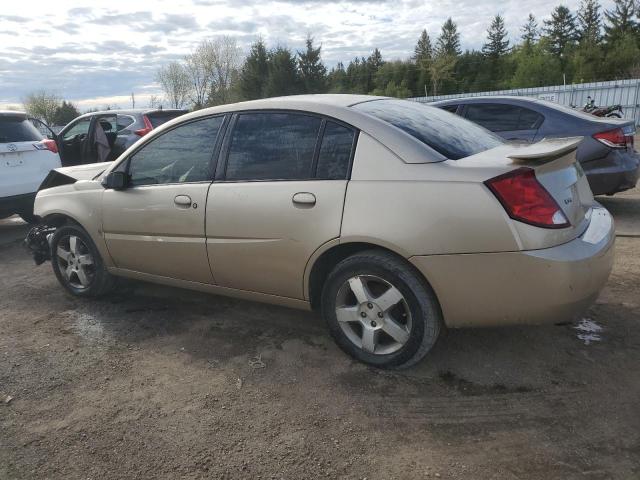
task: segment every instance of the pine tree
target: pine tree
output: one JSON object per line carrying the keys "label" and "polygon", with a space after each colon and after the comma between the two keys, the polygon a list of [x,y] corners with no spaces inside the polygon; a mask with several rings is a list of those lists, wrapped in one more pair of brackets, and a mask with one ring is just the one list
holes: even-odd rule
{"label": "pine tree", "polygon": [[485,43],[482,49],[483,53],[490,58],[497,59],[506,53],[509,47],[508,33],[507,33],[504,21],[501,15],[496,15],[487,31],[487,43]]}
{"label": "pine tree", "polygon": [[580,44],[597,45],[601,40],[601,30],[602,24],[600,10],[600,6],[597,0],[583,0],[581,3],[580,9],[577,16],[578,24],[578,37]]}
{"label": "pine tree", "polygon": [[436,46],[437,55],[448,55],[456,57],[461,54],[460,40],[460,36],[457,30],[457,25],[453,22],[451,18],[448,18],[443,25],[440,36],[438,38]]}
{"label": "pine tree", "polygon": [[72,102],[68,102],[63,100],[61,104],[57,107],[53,116],[53,125],[62,126],[66,125],[80,115],[80,113],[76,107]]}
{"label": "pine tree", "polygon": [[545,26],[544,30],[549,42],[549,49],[556,57],[561,57],[567,52],[567,48],[576,40],[576,31],[575,18],[568,8],[562,5],[555,8],[552,13],[550,20],[545,20]]}
{"label": "pine tree", "polygon": [[327,86],[326,80],[327,70],[321,59],[321,46],[314,48],[313,43],[313,38],[307,36],[306,43],[306,51],[302,52],[298,52],[298,69],[301,82],[305,93],[322,93],[326,92]]}
{"label": "pine tree", "polygon": [[417,64],[423,64],[431,60],[432,56],[432,47],[431,42],[426,29],[425,28],[422,32],[414,50],[414,54],[413,58]]}
{"label": "pine tree", "polygon": [[367,64],[375,71],[377,71],[382,65],[384,63],[382,57],[381,53],[378,48],[375,48],[371,55],[369,56],[367,60]]}
{"label": "pine tree", "polygon": [[264,43],[261,39],[252,44],[249,54],[246,58],[240,73],[239,84],[239,90],[244,99],[248,100],[262,98],[265,96],[265,91],[268,78],[267,51]]}
{"label": "pine tree", "polygon": [[522,33],[521,37],[523,42],[523,46],[528,50],[534,45],[536,44],[539,38],[540,34],[537,21],[532,13],[530,12],[526,22],[521,29]]}
{"label": "pine tree", "polygon": [[288,48],[279,46],[268,53],[267,61],[268,69],[268,79],[266,84],[265,93],[267,97],[290,95],[295,94],[299,92],[299,79],[296,62],[296,58]]}
{"label": "pine tree", "polygon": [[332,68],[328,75],[328,80],[329,88],[332,93],[349,93],[349,88],[347,74],[343,62],[339,62],[334,68]]}
{"label": "pine tree", "polygon": [[634,0],[614,0],[615,9],[611,11],[605,11],[606,22],[604,26],[605,34],[605,39],[608,44],[612,44],[620,40],[626,35],[636,34],[638,29],[638,23],[634,20],[635,10]]}

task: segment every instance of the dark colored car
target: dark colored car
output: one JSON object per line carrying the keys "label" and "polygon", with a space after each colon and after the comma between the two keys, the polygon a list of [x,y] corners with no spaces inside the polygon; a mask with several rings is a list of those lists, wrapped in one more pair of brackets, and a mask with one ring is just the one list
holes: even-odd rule
{"label": "dark colored car", "polygon": [[63,128],[56,137],[59,152],[63,166],[79,165],[114,160],[122,153],[139,139],[157,127],[170,120],[186,113],[186,110],[172,109],[135,109],[133,110],[111,110],[87,113],[75,119]]}
{"label": "dark colored car", "polygon": [[592,190],[595,195],[609,195],[635,187],[640,174],[640,155],[634,150],[634,137],[636,129],[633,121],[621,120],[610,118],[598,118],[586,113],[543,100],[521,97],[496,96],[460,98],[435,102],[432,105],[457,114],[494,132],[509,141],[519,141],[534,142],[544,138],[580,136],[585,137],[577,149],[577,158],[586,173]]}

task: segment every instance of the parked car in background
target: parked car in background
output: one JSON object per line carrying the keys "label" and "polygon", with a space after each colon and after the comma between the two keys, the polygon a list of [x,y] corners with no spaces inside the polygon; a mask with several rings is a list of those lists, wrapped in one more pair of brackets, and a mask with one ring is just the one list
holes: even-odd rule
{"label": "parked car in background", "polygon": [[4,218],[18,213],[25,221],[30,222],[34,221],[33,210],[34,199],[39,186],[51,170],[61,166],[57,146],[54,140],[46,139],[33,124],[34,120],[29,119],[26,113],[13,111],[0,111],[0,218]]}
{"label": "parked car in background", "polygon": [[474,122],[494,132],[507,140],[533,142],[546,138],[576,136],[582,136],[585,138],[578,147],[577,158],[585,172],[594,195],[610,195],[635,187],[640,174],[640,156],[634,147],[634,137],[636,130],[634,122],[612,118],[598,118],[586,113],[546,101],[523,97],[490,96],[462,98],[433,102],[432,105],[456,114]]}
{"label": "parked car in background", "polygon": [[260,100],[204,109],[173,120],[139,141],[115,162],[57,169],[44,183],[36,199],[35,211],[44,223],[30,232],[27,242],[39,263],[49,257],[60,284],[72,294],[83,298],[104,295],[112,288],[115,275],[322,312],[337,345],[355,358],[378,367],[409,366],[419,361],[434,345],[444,324],[451,327],[557,322],[581,313],[596,297],[609,276],[613,259],[614,230],[611,215],[594,200],[583,171],[576,165],[575,154],[580,138],[547,140],[530,145],[509,144],[487,130],[442,110],[406,100],[354,95],[313,95]]}
{"label": "parked car in background", "polygon": [[63,165],[68,166],[86,164],[107,161],[112,161],[138,140],[162,124],[187,112],[186,110],[170,109],[136,109],[132,110],[111,110],[87,113],[75,119],[67,125],[55,136]]}

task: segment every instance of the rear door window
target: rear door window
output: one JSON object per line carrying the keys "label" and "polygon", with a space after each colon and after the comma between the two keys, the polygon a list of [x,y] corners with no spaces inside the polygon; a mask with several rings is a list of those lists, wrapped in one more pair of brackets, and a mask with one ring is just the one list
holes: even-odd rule
{"label": "rear door window", "polygon": [[156,128],[165,123],[186,113],[187,112],[181,111],[160,111],[156,112],[153,112],[146,114],[147,117],[153,127]]}
{"label": "rear door window", "polygon": [[542,115],[532,110],[525,108],[521,108],[518,129],[521,130],[528,130],[535,129],[539,127],[543,119]]}
{"label": "rear door window", "polygon": [[520,112],[520,108],[509,105],[493,104],[468,104],[466,112],[466,118],[471,121],[476,123],[494,132],[517,130]]}
{"label": "rear door window", "polygon": [[351,128],[327,120],[319,152],[316,173],[316,178],[329,180],[346,179],[348,175],[349,168],[355,135],[355,131]]}
{"label": "rear door window", "polygon": [[448,105],[440,106],[441,109],[451,113],[456,113],[457,109],[458,109],[458,105],[457,104],[455,105]]}
{"label": "rear door window", "polygon": [[24,142],[29,141],[37,141],[42,140],[43,136],[33,124],[25,117],[21,115],[0,115],[0,143]]}
{"label": "rear door window", "polygon": [[126,115],[118,115],[116,124],[117,123],[116,127],[118,132],[125,129],[135,122],[135,120],[133,117]]}
{"label": "rear door window", "polygon": [[351,107],[378,118],[402,130],[446,157],[454,160],[470,156],[501,145],[503,141],[498,137],[485,129],[456,115],[435,107],[412,101],[388,99],[360,103]]}
{"label": "rear door window", "polygon": [[541,115],[531,110],[517,106],[504,104],[474,103],[468,105],[466,111],[466,118],[494,132],[525,130],[535,128],[541,118]]}
{"label": "rear door window", "polygon": [[278,180],[298,180],[311,178],[314,153],[321,123],[321,118],[304,114],[290,113],[255,112],[239,114],[231,136],[225,176],[226,180],[237,181]]}

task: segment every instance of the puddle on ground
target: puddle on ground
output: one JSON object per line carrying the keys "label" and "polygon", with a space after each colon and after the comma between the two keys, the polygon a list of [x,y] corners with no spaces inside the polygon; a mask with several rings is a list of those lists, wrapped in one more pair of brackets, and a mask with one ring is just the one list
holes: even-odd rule
{"label": "puddle on ground", "polygon": [[572,327],[578,331],[577,336],[578,339],[584,342],[584,344],[588,346],[592,343],[602,341],[601,331],[602,332],[604,328],[591,319],[587,318],[582,318],[576,326]]}

